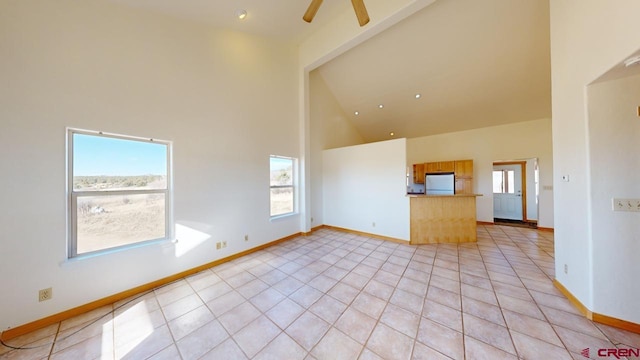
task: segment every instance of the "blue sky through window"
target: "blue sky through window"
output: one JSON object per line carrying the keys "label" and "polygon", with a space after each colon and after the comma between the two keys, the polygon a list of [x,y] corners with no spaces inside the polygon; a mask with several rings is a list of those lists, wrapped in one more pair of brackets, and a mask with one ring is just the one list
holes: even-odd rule
{"label": "blue sky through window", "polygon": [[167,175],[167,148],[165,144],[89,135],[74,133],[73,138],[73,170],[74,176],[98,176],[102,175],[111,176],[163,175]]}

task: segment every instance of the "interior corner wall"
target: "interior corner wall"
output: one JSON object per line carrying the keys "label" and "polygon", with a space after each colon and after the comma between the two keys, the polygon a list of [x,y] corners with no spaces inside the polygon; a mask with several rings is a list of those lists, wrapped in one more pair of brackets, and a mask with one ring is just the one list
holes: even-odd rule
{"label": "interior corner wall", "polygon": [[440,161],[474,159],[474,175],[473,184],[474,192],[484,195],[476,199],[478,221],[493,222],[493,194],[492,181],[493,162],[500,160],[523,160],[533,158],[538,158],[540,173],[540,187],[538,221],[539,227],[554,228],[553,214],[554,192],[550,189],[553,179],[553,160],[551,126],[550,118],[510,124],[416,138],[408,139],[407,144],[407,166],[417,163]]}
{"label": "interior corner wall", "polygon": [[409,199],[406,195],[406,139],[392,140],[327,150],[323,151],[324,216],[325,224],[337,227],[409,241],[410,237],[410,228]]}
{"label": "interior corner wall", "polygon": [[[591,311],[612,316],[611,310],[621,302],[638,303],[629,293],[619,291],[604,293],[601,289],[609,287],[608,282],[618,283],[620,272],[611,272],[618,267],[607,266],[595,252],[611,241],[611,235],[616,233],[615,225],[597,217],[601,210],[592,195],[599,190],[594,187],[599,181],[592,159],[595,151],[608,153],[614,151],[616,140],[611,138],[599,139],[604,142],[596,147],[589,146],[590,137],[596,129],[590,126],[586,111],[587,107],[586,86],[640,48],[640,40],[631,34],[640,34],[640,24],[637,20],[637,15],[640,11],[640,2],[633,0],[606,1],[594,0],[550,0],[551,29],[552,107],[553,129],[555,209],[555,251],[557,280]],[[625,307],[614,312],[619,319],[640,322],[637,305],[635,311]],[[562,175],[569,175],[570,182],[561,181]],[[622,221],[623,226],[631,227],[631,220]],[[632,249],[619,249],[629,255]],[[566,264],[569,272],[563,272]],[[633,268],[623,269],[630,272]]]}
{"label": "interior corner wall", "polygon": [[594,282],[594,307],[600,313],[634,322],[640,324],[640,310],[637,305],[640,298],[640,287],[627,285],[638,283],[637,277],[640,272],[640,262],[635,254],[640,254],[640,212],[612,212],[612,198],[633,199],[640,199],[640,172],[634,170],[640,168],[640,152],[637,147],[640,137],[640,120],[637,113],[640,96],[640,75],[626,78],[590,85],[588,89],[588,103],[590,162],[592,171],[591,180],[591,191],[593,222],[593,244]]}
{"label": "interior corner wall", "polygon": [[323,208],[322,151],[328,149],[362,144],[364,140],[350,121],[329,89],[318,71],[311,71],[309,75],[310,119],[310,131],[311,151],[310,155],[311,181],[310,189],[311,193],[311,200],[310,215],[313,219],[310,226],[314,227],[324,224]]}
{"label": "interior corner wall", "polygon": [[[251,35],[213,29],[206,26],[105,1],[92,0],[20,1],[0,1],[0,131],[2,179],[0,217],[0,273],[3,279],[0,300],[0,330],[17,326],[154,281],[274,240],[300,232],[299,215],[273,221],[269,219],[269,154],[300,157],[299,137],[297,51],[294,46]],[[65,139],[66,126],[173,141],[174,215],[179,243],[165,242],[67,262]],[[53,300],[38,303],[38,289],[53,287]],[[215,242],[228,241],[228,248],[216,251]]]}

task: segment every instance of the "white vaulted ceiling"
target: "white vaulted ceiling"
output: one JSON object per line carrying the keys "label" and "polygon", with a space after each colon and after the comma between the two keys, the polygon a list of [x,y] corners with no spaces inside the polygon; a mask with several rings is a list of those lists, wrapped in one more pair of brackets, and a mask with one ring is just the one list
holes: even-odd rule
{"label": "white vaulted ceiling", "polygon": [[[549,19],[549,5],[547,0],[438,0],[393,26],[317,68],[320,74],[344,111],[367,142],[389,139],[392,130],[396,137],[414,137],[551,117]],[[262,35],[297,44],[331,22],[334,17],[349,13],[357,21],[349,0],[325,0],[312,24],[307,24],[301,18],[309,3],[305,0],[255,0],[233,1],[211,0],[109,0],[115,2],[190,19],[222,28]],[[248,18],[241,22],[232,15],[238,9],[247,9]],[[370,10],[371,22],[376,22],[376,13]],[[417,93],[422,94],[420,99],[414,98]]]}

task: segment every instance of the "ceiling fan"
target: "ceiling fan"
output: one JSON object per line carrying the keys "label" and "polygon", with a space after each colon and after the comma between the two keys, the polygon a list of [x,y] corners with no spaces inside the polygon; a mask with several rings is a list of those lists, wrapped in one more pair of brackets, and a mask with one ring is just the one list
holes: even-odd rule
{"label": "ceiling fan", "polygon": [[[354,10],[358,19],[359,25],[362,26],[366,25],[370,20],[363,0],[351,0]],[[308,8],[303,17],[303,20],[310,23],[313,19],[323,1],[324,0],[312,0]]]}

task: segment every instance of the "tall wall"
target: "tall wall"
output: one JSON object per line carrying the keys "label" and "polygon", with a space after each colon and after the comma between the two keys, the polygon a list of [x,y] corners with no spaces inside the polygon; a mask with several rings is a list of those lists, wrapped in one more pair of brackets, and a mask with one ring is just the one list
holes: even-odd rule
{"label": "tall wall", "polygon": [[541,227],[554,228],[553,213],[554,194],[551,187],[553,176],[553,155],[551,143],[551,119],[542,119],[532,121],[436,135],[409,139],[407,143],[407,166],[417,163],[439,161],[470,159],[474,159],[474,192],[483,195],[477,198],[477,216],[479,221],[493,222],[493,199],[492,180],[493,162],[499,160],[512,160],[538,158],[540,173],[540,187],[538,225]]}
{"label": "tall wall", "polygon": [[[2,174],[0,218],[0,273],[3,279],[0,300],[0,330],[19,325],[131,288],[300,231],[299,215],[269,222],[269,154],[300,157],[297,55],[295,48],[263,38],[212,29],[200,25],[96,0],[0,1],[0,141],[3,147],[0,159]],[[175,218],[178,245],[169,242],[72,261],[66,260],[65,130],[66,126],[162,139],[173,141]],[[53,300],[37,303],[38,289],[53,287]],[[227,240],[228,248],[215,251],[215,241]],[[249,234],[250,242],[244,242],[244,234]]]}
{"label": "tall wall", "polygon": [[588,90],[589,146],[591,174],[592,228],[593,243],[594,283],[593,302],[597,312],[618,318],[628,319],[640,324],[640,310],[637,305],[640,298],[640,287],[624,285],[637,283],[637,277],[640,272],[640,262],[637,257],[629,254],[640,254],[640,212],[612,212],[612,198],[640,199],[640,171],[640,152],[637,147],[640,137],[640,120],[637,113],[637,108],[640,104],[640,76],[633,77],[591,85]]}
{"label": "tall wall", "polygon": [[[633,163],[637,158],[637,150],[626,152],[616,151],[618,138],[610,132],[596,135],[603,118],[592,124],[587,115],[587,85],[631,54],[640,47],[640,40],[631,34],[640,34],[640,24],[637,20],[637,15],[640,11],[640,2],[633,0],[606,1],[596,0],[550,0],[551,26],[552,106],[553,129],[555,208],[555,250],[557,279],[585,305],[592,311],[640,323],[640,312],[630,304],[637,304],[637,296],[627,291],[607,292],[607,289],[630,287],[621,273],[633,273],[636,268],[625,262],[612,266],[619,259],[600,256],[597,252],[616,243],[623,246],[618,250],[632,255],[634,219],[618,216],[614,222],[607,223],[610,217],[600,218],[595,216],[605,210],[600,195],[593,196],[602,190],[598,187],[601,181],[597,166],[602,158],[613,158],[621,164]],[[632,193],[631,188],[619,188],[616,193]],[[570,182],[561,181],[561,175],[569,175]],[[613,197],[615,192],[604,192],[602,197]],[[565,263],[569,272],[563,272]],[[619,180],[606,180],[618,184]]]}
{"label": "tall wall", "polygon": [[324,223],[328,225],[409,241],[410,233],[409,199],[406,195],[405,175],[406,139],[392,140],[327,150],[323,151],[323,181]]}
{"label": "tall wall", "polygon": [[310,164],[311,184],[310,188],[311,210],[310,214],[312,227],[324,224],[323,207],[322,154],[323,150],[360,144],[364,142],[361,136],[352,124],[325,83],[318,71],[313,71],[309,74],[310,118]]}

